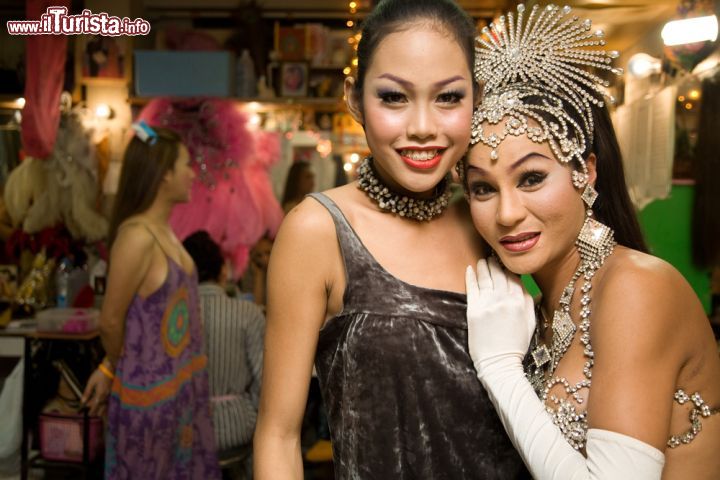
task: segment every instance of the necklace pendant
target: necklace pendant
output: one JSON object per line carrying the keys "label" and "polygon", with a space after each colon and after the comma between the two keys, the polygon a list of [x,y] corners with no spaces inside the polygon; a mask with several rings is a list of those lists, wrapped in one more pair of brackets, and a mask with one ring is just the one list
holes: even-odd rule
{"label": "necklace pendant", "polygon": [[554,343],[565,345],[574,335],[576,328],[568,312],[564,310],[555,310],[553,317],[552,327],[554,338]]}
{"label": "necklace pendant", "polygon": [[574,282],[571,283],[571,284],[566,287],[563,291],[563,292],[559,301],[560,304],[569,306],[574,292]]}
{"label": "necklace pendant", "polygon": [[533,360],[537,369],[539,369],[544,365],[550,361],[551,359],[550,353],[546,345],[542,344],[533,350],[532,354]]}

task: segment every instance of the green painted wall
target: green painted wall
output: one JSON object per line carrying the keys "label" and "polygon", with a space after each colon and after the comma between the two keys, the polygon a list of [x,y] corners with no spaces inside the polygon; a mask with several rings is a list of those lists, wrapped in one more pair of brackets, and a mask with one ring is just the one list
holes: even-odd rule
{"label": "green painted wall", "polygon": [[700,299],[706,312],[710,314],[711,304],[711,285],[710,272],[696,267],[692,261],[692,248],[691,233],[692,209],[694,194],[694,185],[673,185],[668,198],[651,202],[640,212],[639,216],[642,227],[652,254],[664,259],[680,271],[693,288]]}
{"label": "green painted wall", "polygon": [[[697,294],[708,314],[711,308],[711,295],[710,272],[698,269],[692,262],[691,247],[691,224],[694,187],[690,185],[673,185],[668,198],[651,202],[639,214],[639,220],[652,254],[658,256],[671,264],[681,272]],[[539,290],[530,276],[523,276],[523,282],[532,296],[539,294]]]}

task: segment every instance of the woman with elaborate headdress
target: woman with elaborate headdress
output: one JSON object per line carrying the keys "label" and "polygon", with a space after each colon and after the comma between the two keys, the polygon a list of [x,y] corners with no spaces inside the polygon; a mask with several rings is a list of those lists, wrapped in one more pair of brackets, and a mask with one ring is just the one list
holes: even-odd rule
{"label": "woman with elaborate headdress", "polygon": [[[467,269],[469,346],[475,367],[514,443],[532,473],[537,478],[645,479],[664,478],[720,478],[720,361],[708,319],[690,286],[672,266],[648,254],[625,184],[621,156],[605,104],[604,82],[596,72],[622,73],[610,65],[617,52],[605,52],[602,32],[591,32],[591,23],[570,15],[570,9],[551,6],[526,12],[522,5],[484,31],[477,43],[475,78],[485,85],[485,96],[474,112],[471,148],[461,170],[475,226],[501,260],[479,260],[476,273]],[[532,275],[543,295],[536,306],[524,291],[517,277],[509,272]]]}

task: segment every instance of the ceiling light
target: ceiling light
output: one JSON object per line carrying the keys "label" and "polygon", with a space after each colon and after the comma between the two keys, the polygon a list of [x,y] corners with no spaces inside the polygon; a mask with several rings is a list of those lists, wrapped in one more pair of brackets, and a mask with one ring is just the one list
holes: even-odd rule
{"label": "ceiling light", "polygon": [[637,53],[630,58],[628,62],[628,70],[631,75],[638,78],[642,78],[661,72],[662,61],[645,53]]}
{"label": "ceiling light", "polygon": [[718,34],[718,21],[714,14],[709,16],[697,17],[671,21],[664,26],[661,35],[666,46],[670,46],[708,41],[716,41]]}

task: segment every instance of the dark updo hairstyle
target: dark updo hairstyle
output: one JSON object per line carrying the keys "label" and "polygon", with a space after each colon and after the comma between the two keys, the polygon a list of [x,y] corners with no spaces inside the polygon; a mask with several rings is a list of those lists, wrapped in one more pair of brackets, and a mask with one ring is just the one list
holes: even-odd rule
{"label": "dark updo hairstyle", "polygon": [[169,171],[173,170],[180,151],[181,137],[173,131],[165,128],[152,127],[158,138],[152,143],[141,140],[136,134],[130,141],[125,151],[118,188],[111,216],[108,239],[110,249],[117,235],[118,228],[127,219],[132,216],[143,212],[149,208],[156,197],[165,174]]}
{"label": "dark updo hairstyle", "polygon": [[218,282],[224,264],[224,260],[221,249],[217,243],[213,240],[207,231],[203,230],[199,230],[187,237],[183,242],[183,246],[191,256],[197,268],[199,282]]}
{"label": "dark updo hairstyle", "polygon": [[[471,79],[474,66],[474,43],[477,32],[472,20],[453,0],[381,0],[362,23],[362,36],[357,48],[358,66],[356,81],[354,87],[357,98],[362,98],[365,75],[380,42],[390,34],[402,31],[411,27],[418,22],[424,22],[442,27],[444,31],[455,39],[465,54]],[[473,80],[473,89],[477,92],[477,84]]]}

